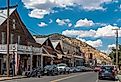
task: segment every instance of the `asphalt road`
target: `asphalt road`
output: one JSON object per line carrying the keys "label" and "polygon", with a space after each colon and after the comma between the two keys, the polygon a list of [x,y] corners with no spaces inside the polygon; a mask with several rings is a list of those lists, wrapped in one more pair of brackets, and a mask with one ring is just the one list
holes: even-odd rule
{"label": "asphalt road", "polygon": [[76,73],[64,75],[52,76],[43,76],[40,78],[29,78],[17,79],[5,81],[0,81],[3,82],[118,82],[118,81],[104,80],[98,80],[97,75],[97,73],[93,72],[86,72],[82,73]]}

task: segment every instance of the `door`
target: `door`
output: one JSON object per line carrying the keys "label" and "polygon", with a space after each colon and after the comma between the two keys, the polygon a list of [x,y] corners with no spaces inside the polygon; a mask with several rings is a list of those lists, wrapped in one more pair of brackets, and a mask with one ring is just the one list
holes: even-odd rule
{"label": "door", "polygon": [[1,62],[2,63],[0,58],[0,76],[1,74],[1,70],[2,66]]}

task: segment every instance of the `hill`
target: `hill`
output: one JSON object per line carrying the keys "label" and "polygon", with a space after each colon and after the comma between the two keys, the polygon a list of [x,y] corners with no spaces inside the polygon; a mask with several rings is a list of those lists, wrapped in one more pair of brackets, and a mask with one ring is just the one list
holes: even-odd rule
{"label": "hill", "polygon": [[40,38],[47,37],[48,37],[52,40],[62,40],[74,46],[80,47],[80,50],[85,54],[85,58],[88,59],[88,55],[91,54],[93,55],[93,57],[98,59],[102,61],[103,60],[105,62],[110,61],[111,63],[111,60],[106,53],[100,51],[86,43],[74,38],[69,37],[56,33],[55,34],[45,35],[34,35],[37,37],[42,37]]}

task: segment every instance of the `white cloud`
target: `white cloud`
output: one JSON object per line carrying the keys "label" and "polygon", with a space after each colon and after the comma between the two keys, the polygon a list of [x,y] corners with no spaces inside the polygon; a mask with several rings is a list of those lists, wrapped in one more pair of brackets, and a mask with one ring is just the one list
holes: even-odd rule
{"label": "white cloud", "polygon": [[[37,18],[36,17],[38,18],[40,14],[40,16],[43,16],[39,18],[45,17],[44,16],[44,15],[49,14],[53,12],[53,8],[56,7],[58,7],[68,9],[68,6],[76,6],[77,5],[84,9],[89,10],[98,10],[96,9],[100,10],[98,9],[104,10],[104,9],[101,4],[113,1],[111,0],[22,0],[22,1],[27,9],[33,9],[33,11],[31,11],[32,15],[29,16]],[[44,10],[42,12],[46,11],[48,13],[40,13],[39,15],[35,13],[36,12],[40,12],[40,10]],[[35,11],[36,8],[38,10]]]}
{"label": "white cloud", "polygon": [[103,23],[95,23],[95,25],[102,26],[107,26],[109,24]]}
{"label": "white cloud", "polygon": [[101,52],[103,52],[107,54],[110,54],[111,50],[105,49],[107,50],[101,50]]}
{"label": "white cloud", "polygon": [[78,37],[75,39],[82,40],[80,41],[85,42],[90,45],[96,48],[103,46],[102,45],[102,41],[100,39],[92,41],[93,40],[89,40],[87,41],[84,39]]}
{"label": "white cloud", "polygon": [[88,40],[90,41],[86,41],[86,43],[92,46],[97,48],[98,47],[102,46],[102,41],[99,39],[95,41]]}
{"label": "white cloud", "polygon": [[62,34],[67,36],[74,37],[93,37],[95,35],[95,31],[93,30],[88,31],[78,30],[66,30],[62,32]]}
{"label": "white cloud", "polygon": [[84,20],[82,19],[81,19],[77,21],[75,27],[80,27],[84,26],[85,27],[89,27],[94,25],[94,22],[91,20],[89,20],[85,18]]}
{"label": "white cloud", "polygon": [[108,49],[116,48],[116,45],[114,44],[110,44],[112,45],[108,45]]}
{"label": "white cloud", "polygon": [[45,14],[49,14],[50,12],[45,10],[39,9],[36,9],[32,10],[29,14],[30,17],[39,18],[39,19],[44,17]]}
{"label": "white cloud", "polygon": [[64,20],[57,19],[56,22],[57,23],[59,24],[57,25],[65,25],[66,24]]}
{"label": "white cloud", "polygon": [[115,22],[121,22],[121,18],[120,18]]}
{"label": "white cloud", "polygon": [[68,27],[71,27],[72,25],[72,23],[70,23],[69,22]]}
{"label": "white cloud", "polygon": [[49,23],[52,23],[54,21],[51,19],[49,19]]}
{"label": "white cloud", "polygon": [[66,25],[70,27],[72,26],[71,21],[68,19],[56,19],[56,23],[59,25],[64,26],[62,25]]}
{"label": "white cloud", "polygon": [[121,5],[119,7],[121,10]]}
{"label": "white cloud", "polygon": [[[115,30],[111,30],[114,29],[119,29],[119,27],[115,26],[114,26],[109,25],[105,26],[101,28],[99,28],[97,29],[95,37],[106,37],[115,36],[116,34],[115,35]],[[119,37],[121,37],[121,30],[119,30]]]}
{"label": "white cloud", "polygon": [[119,1],[118,0],[114,0],[113,2],[118,3]]}
{"label": "white cloud", "polygon": [[38,23],[38,26],[43,27],[47,26],[47,24],[43,22],[42,21],[39,25]]}
{"label": "white cloud", "polygon": [[[98,30],[90,30],[86,31],[80,30],[66,30],[61,33],[64,35],[68,36],[72,37],[70,36],[75,37],[96,37],[94,38],[101,37],[111,37],[114,36],[112,37],[116,36],[116,33],[115,35],[116,31],[111,29],[119,29],[119,27],[115,26],[108,25],[103,27],[96,29]],[[121,37],[121,30],[118,31],[119,37]],[[120,27],[120,29],[121,29],[121,28]]]}
{"label": "white cloud", "polygon": [[86,40],[82,38],[79,37],[75,38],[83,42],[86,42]]}

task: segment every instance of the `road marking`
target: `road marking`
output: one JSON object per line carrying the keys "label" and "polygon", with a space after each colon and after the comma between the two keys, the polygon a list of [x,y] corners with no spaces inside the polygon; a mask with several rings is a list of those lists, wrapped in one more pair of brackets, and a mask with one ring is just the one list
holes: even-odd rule
{"label": "road marking", "polygon": [[96,82],[100,81],[99,80],[98,77],[98,73],[97,72],[97,77]]}
{"label": "road marking", "polygon": [[51,82],[58,82],[64,80],[71,78],[82,75],[84,75],[92,72],[87,72],[89,73],[83,73],[75,75],[69,76],[62,78],[50,81]]}

